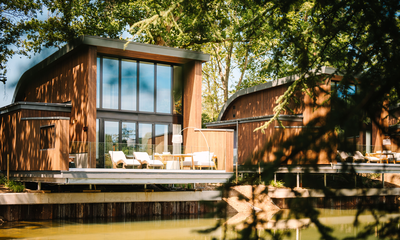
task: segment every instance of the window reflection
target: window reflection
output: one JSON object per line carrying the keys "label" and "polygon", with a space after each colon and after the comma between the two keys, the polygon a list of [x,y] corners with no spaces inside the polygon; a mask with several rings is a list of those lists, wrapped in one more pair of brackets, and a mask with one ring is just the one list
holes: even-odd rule
{"label": "window reflection", "polygon": [[127,155],[132,155],[134,150],[134,146],[136,145],[136,123],[122,122],[122,151]]}
{"label": "window reflection", "polygon": [[99,108],[100,106],[100,78],[101,74],[100,76],[101,69],[100,71],[101,66],[100,57],[97,57],[97,77],[96,82],[97,80],[96,96],[96,107]]}
{"label": "window reflection", "polygon": [[155,88],[154,81],[154,65],[155,64],[151,63],[140,62],[139,69],[140,67],[139,74],[139,111],[152,112],[154,112],[154,86]]}
{"label": "window reflection", "polygon": [[124,60],[122,60],[121,63],[121,109],[126,110],[132,110],[132,111],[136,110],[136,103],[137,81],[137,65],[136,61]]}
{"label": "window reflection", "polygon": [[104,152],[106,157],[105,158],[105,168],[110,168],[112,167],[112,163],[110,157],[108,153],[110,151],[118,151],[119,149],[118,143],[119,141],[119,122],[108,121],[104,121],[104,145],[105,143]]}
{"label": "window reflection", "polygon": [[166,65],[162,65],[158,64],[157,67],[157,103],[156,108],[157,112],[162,113],[171,113],[171,91],[172,85],[171,87],[172,81],[171,83],[172,70],[170,66]]}
{"label": "window reflection", "polygon": [[102,106],[103,108],[114,109],[118,109],[119,81],[119,77],[118,76],[119,72],[118,61],[117,59],[107,58],[103,58],[103,101]]}
{"label": "window reflection", "polygon": [[138,137],[139,151],[148,151],[148,153],[153,154],[151,153],[152,137],[152,124],[143,123],[139,123],[138,130]]}
{"label": "window reflection", "polygon": [[170,152],[168,148],[168,125],[166,124],[156,124],[155,127],[155,152],[159,153],[166,152]]}
{"label": "window reflection", "polygon": [[175,114],[182,115],[182,106],[183,108],[182,99],[183,86],[182,81],[182,67],[180,66],[174,66],[174,80],[173,78],[174,84],[173,96],[174,100],[173,113]]}

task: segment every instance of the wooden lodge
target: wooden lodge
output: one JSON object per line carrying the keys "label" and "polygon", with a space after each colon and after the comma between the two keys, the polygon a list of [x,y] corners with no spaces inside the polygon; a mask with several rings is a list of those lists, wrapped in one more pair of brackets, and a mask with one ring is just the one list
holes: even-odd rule
{"label": "wooden lodge", "polygon": [[124,41],[90,36],[82,36],[59,50],[24,73],[18,82],[13,98],[12,104],[0,109],[0,170],[4,173],[7,168],[12,172],[22,174],[33,172],[50,171],[54,175],[70,170],[71,154],[84,154],[86,160],[79,171],[86,169],[103,169],[111,166],[107,155],[110,150],[139,151],[153,150],[158,147],[170,151],[169,146],[177,147],[172,142],[172,134],[183,134],[183,146],[177,145],[178,149],[183,148],[185,153],[207,150],[214,153],[218,162],[218,170],[224,173],[233,171],[233,130],[201,130],[201,105],[202,63],[209,60],[209,55],[187,50]]}
{"label": "wooden lodge", "polygon": [[[287,112],[280,114],[279,119],[285,127],[283,127],[276,121],[269,125],[265,132],[258,131],[254,132],[254,129],[258,128],[274,116],[274,108],[277,106],[276,101],[299,76],[290,76],[262,84],[238,91],[230,97],[222,109],[220,113],[217,121],[207,124],[207,128],[214,129],[233,129],[235,136],[234,148],[237,149],[237,160],[239,164],[244,164],[254,153],[262,148],[266,143],[273,139],[273,149],[277,150],[278,146],[284,141],[299,134],[310,122],[319,117],[325,116],[331,109],[329,103],[317,108],[312,104],[312,99],[306,94],[300,94],[299,98],[302,102],[301,106],[296,106],[292,107],[293,113]],[[383,146],[383,139],[389,139],[394,137],[383,133],[373,122],[355,136],[357,145],[361,145],[368,150],[374,148],[380,150]],[[340,76],[334,76],[324,84],[319,86],[327,92],[331,92],[332,88],[343,78]],[[389,120],[393,126],[398,120],[392,115],[388,118],[383,117],[388,115],[387,111],[383,110],[379,121],[387,127],[389,123]],[[322,151],[317,155],[312,155],[318,159],[318,164],[331,164],[326,152]],[[335,69],[328,67],[323,67],[320,73],[321,76],[333,74]],[[317,103],[320,104],[327,100],[329,96],[323,92],[319,90],[320,94],[317,98]],[[271,152],[263,156],[263,161],[268,162],[274,160],[274,154]],[[397,146],[392,140],[392,147],[396,152]],[[398,111],[399,107],[391,109],[392,112]],[[317,123],[317,127],[324,123]]]}

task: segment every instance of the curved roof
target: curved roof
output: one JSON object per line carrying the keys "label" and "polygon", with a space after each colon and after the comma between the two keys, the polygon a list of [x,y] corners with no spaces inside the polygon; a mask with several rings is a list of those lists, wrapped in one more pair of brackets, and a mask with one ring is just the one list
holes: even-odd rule
{"label": "curved roof", "polygon": [[[242,96],[256,92],[275,87],[283,85],[289,83],[293,82],[299,79],[300,75],[293,75],[286,77],[282,78],[272,81],[268,82],[248,88],[240,90],[234,93],[227,101],[222,108],[217,121],[221,121],[221,119],[223,116],[229,105],[238,98]],[[335,68],[329,67],[322,67],[320,73],[317,74],[333,74],[336,70]]]}
{"label": "curved roof", "polygon": [[124,40],[114,39],[92,36],[80,36],[71,43],[69,43],[36,65],[25,72],[18,81],[13,97],[12,102],[13,103],[22,89],[28,85],[29,81],[31,81],[36,74],[38,72],[75,49],[83,45],[87,45],[111,48],[123,50],[154,54],[159,55],[170,56],[184,59],[201,61],[204,62],[209,60],[210,55],[199,52],[188,50],[169,47],[141,43],[129,42]]}

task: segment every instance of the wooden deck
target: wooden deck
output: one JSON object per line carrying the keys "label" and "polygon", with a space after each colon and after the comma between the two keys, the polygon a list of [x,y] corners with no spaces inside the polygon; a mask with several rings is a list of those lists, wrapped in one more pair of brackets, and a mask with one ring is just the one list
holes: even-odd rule
{"label": "wooden deck", "polygon": [[[119,184],[177,184],[200,183],[225,183],[234,174],[219,170],[175,170],[153,169],[107,169],[85,168],[75,168],[68,171],[30,171],[10,172],[10,178],[17,181],[28,182],[37,182],[61,184],[108,184],[112,185]],[[2,174],[7,175],[4,170]]]}

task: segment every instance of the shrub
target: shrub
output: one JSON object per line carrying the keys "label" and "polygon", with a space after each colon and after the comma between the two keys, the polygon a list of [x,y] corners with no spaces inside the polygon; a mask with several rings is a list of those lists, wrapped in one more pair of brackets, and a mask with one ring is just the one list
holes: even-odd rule
{"label": "shrub", "polygon": [[22,183],[18,182],[17,182],[10,180],[8,183],[7,181],[4,183],[5,187],[9,188],[11,191],[16,192],[23,192],[25,190],[25,186]]}
{"label": "shrub", "polygon": [[273,180],[271,180],[269,185],[277,188],[280,188],[284,187],[284,182],[279,180],[276,181],[276,182]]}

